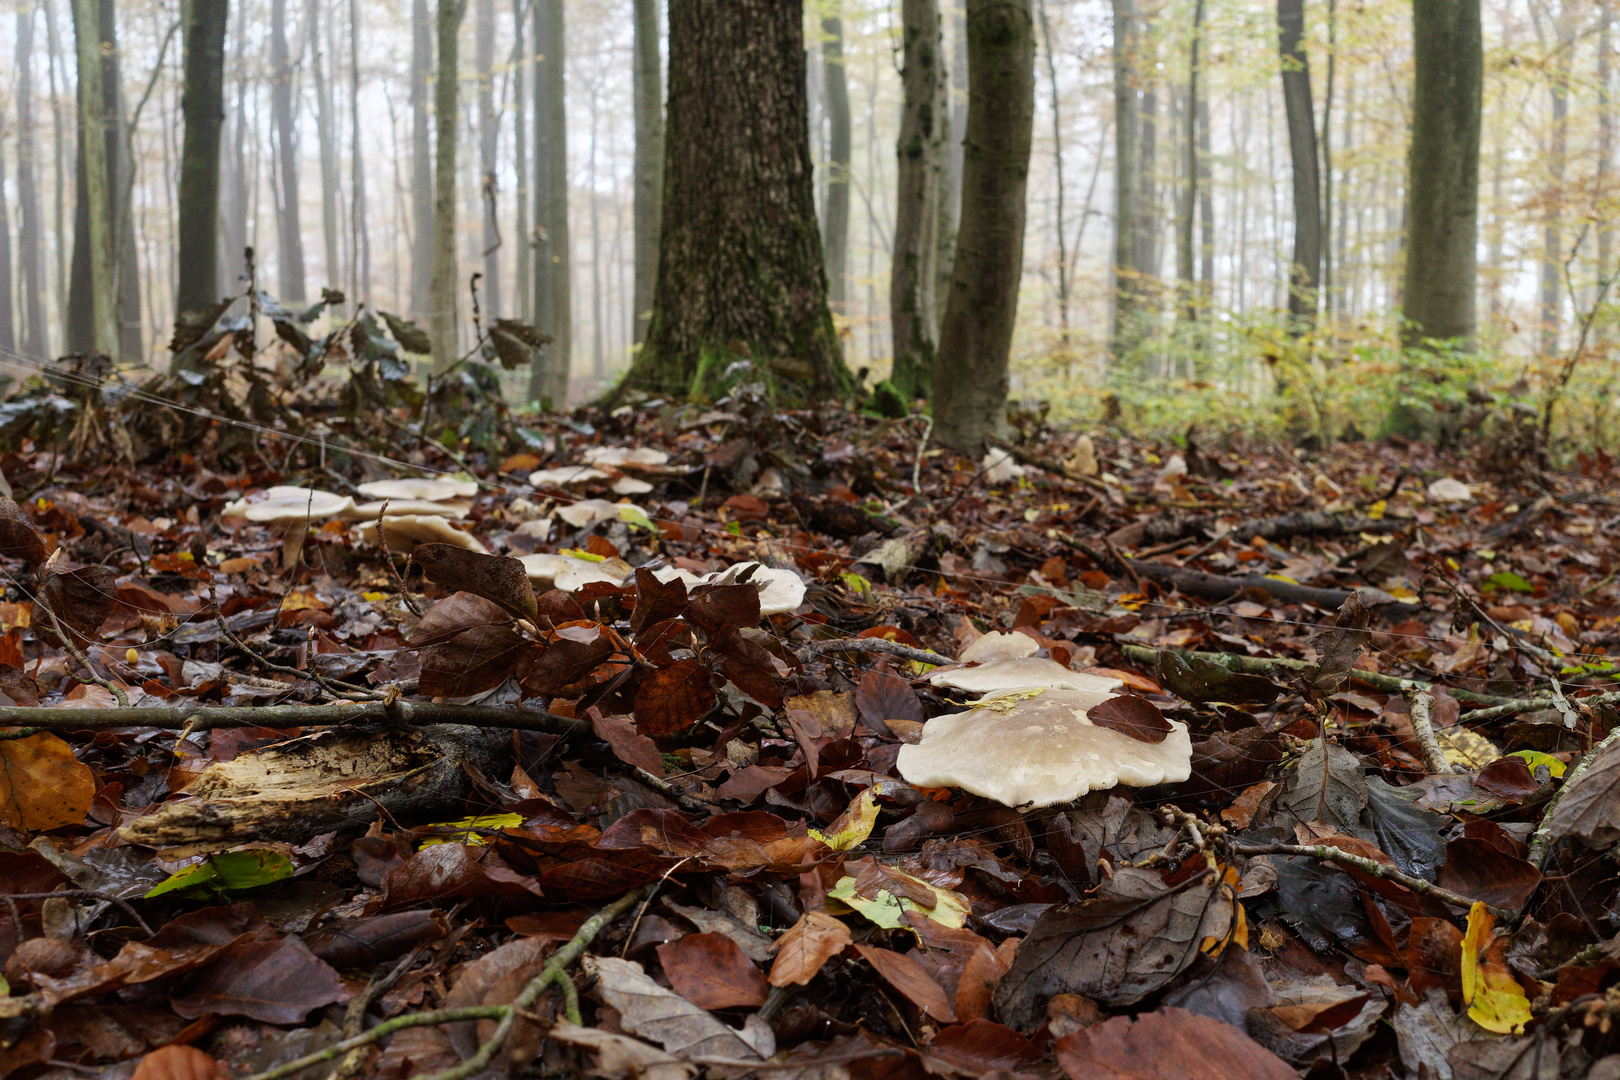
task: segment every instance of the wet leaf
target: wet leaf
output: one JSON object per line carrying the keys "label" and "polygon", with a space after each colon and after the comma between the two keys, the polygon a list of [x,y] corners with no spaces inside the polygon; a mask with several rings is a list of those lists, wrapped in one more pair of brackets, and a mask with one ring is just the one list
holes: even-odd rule
{"label": "wet leaf", "polygon": [[0,822],[27,831],[42,832],[81,825],[91,807],[96,788],[95,778],[90,768],[77,760],[68,744],[54,734],[42,733],[22,739],[0,740]]}
{"label": "wet leaf", "polygon": [[811,910],[805,913],[777,942],[778,951],[769,975],[770,985],[778,987],[807,984],[829,960],[854,942],[849,929],[838,919],[824,911]]}
{"label": "wet leaf", "polygon": [[675,734],[689,729],[704,717],[715,704],[716,698],[708,668],[695,658],[684,658],[648,674],[642,681],[637,691],[634,709],[637,731],[645,735],[656,736]]}
{"label": "wet leaf", "polygon": [[1127,694],[1109,698],[1087,710],[1086,715],[1095,725],[1117,731],[1145,743],[1161,743],[1173,728],[1154,704],[1145,697]]}
{"label": "wet leaf", "polygon": [[428,579],[454,590],[469,592],[494,602],[516,616],[534,621],[538,615],[538,604],[522,561],[509,557],[488,555],[443,543],[418,544],[411,554],[412,561],[422,568]]}
{"label": "wet leaf", "polygon": [[765,974],[729,937],[717,932],[688,935],[657,947],[657,953],[664,972],[677,993],[702,1009],[758,1006],[764,1003],[769,987]]}
{"label": "wet leaf", "polygon": [[1156,672],[1159,681],[1166,689],[1185,700],[1196,703],[1221,702],[1236,705],[1265,705],[1276,700],[1283,688],[1264,676],[1235,672],[1201,657],[1184,655],[1165,649],[1158,654]]}

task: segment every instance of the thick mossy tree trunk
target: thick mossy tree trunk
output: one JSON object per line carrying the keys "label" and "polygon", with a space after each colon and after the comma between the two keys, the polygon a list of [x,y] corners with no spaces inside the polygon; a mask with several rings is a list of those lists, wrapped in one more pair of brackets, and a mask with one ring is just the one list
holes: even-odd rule
{"label": "thick mossy tree trunk", "polygon": [[947,116],[940,16],[937,0],[904,0],[902,7],[903,31],[903,111],[898,143],[898,190],[894,252],[890,286],[894,362],[890,382],[902,399],[908,402],[930,394],[936,346],[935,278],[938,247],[935,231],[939,226]]}
{"label": "thick mossy tree trunk", "polygon": [[1004,422],[1009,354],[1014,331],[1023,252],[1027,182],[1034,118],[1034,35],[1030,0],[967,0],[969,108],[965,146],[961,224],[935,375],[935,435],[942,443],[969,454],[982,453],[987,437]]}
{"label": "thick mossy tree trunk", "polygon": [[1480,0],[1414,0],[1413,15],[1415,69],[1409,171],[1409,201],[1403,305],[1407,341],[1472,339],[1476,326],[1476,259],[1483,64]]}
{"label": "thick mossy tree trunk", "polygon": [[633,87],[635,142],[634,163],[634,341],[644,341],[650,317],[657,266],[661,209],[664,129],[659,7],[657,0],[634,0],[634,68]]}
{"label": "thick mossy tree trunk", "polygon": [[814,207],[807,118],[806,79],[801,3],[782,0],[672,0],[669,6],[669,69],[663,223],[652,319],[645,344],[614,396],[630,391],[680,395],[698,388],[745,352],[793,398],[846,397],[854,389],[831,318]]}
{"label": "thick mossy tree trunk", "polygon": [[1288,302],[1292,330],[1297,333],[1309,330],[1315,321],[1321,277],[1322,253],[1322,224],[1320,196],[1319,160],[1308,59],[1304,46],[1304,0],[1278,0],[1279,47],[1282,64],[1282,82],[1291,157],[1294,217],[1294,251],[1289,277],[1290,284]]}
{"label": "thick mossy tree trunk", "polygon": [[437,129],[432,288],[430,325],[435,370],[443,370],[455,362],[457,351],[456,317],[457,271],[456,246],[456,168],[458,125],[458,31],[465,8],[465,0],[439,0],[437,19],[438,65],[435,92]]}
{"label": "thick mossy tree trunk", "polygon": [[1134,226],[1137,210],[1136,174],[1138,125],[1137,87],[1134,72],[1136,44],[1136,6],[1134,0],[1112,0],[1115,146],[1113,297],[1109,352],[1116,363],[1133,349],[1139,336],[1140,303],[1134,270],[1135,262]]}
{"label": "thick mossy tree trunk", "polygon": [[218,299],[217,270],[221,135],[224,113],[223,80],[228,0],[191,0],[185,33],[184,84],[182,102],[184,129],[178,185],[177,274],[176,322],[187,325],[206,316]]}

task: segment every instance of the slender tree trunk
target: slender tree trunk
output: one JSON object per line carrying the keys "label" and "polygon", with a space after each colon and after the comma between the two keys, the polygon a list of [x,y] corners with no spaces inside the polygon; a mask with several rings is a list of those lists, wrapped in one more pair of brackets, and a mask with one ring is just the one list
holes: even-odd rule
{"label": "slender tree trunk", "polygon": [[938,324],[934,291],[938,247],[934,233],[939,225],[943,178],[944,138],[947,118],[940,18],[937,0],[905,0],[902,6],[903,64],[903,111],[897,146],[898,168],[894,253],[890,281],[890,302],[894,364],[890,382],[904,401],[928,396],[931,389],[935,352],[935,331]]}
{"label": "slender tree trunk", "polygon": [[412,205],[413,233],[411,309],[418,318],[429,317],[433,310],[432,289],[435,242],[435,209],[430,118],[428,96],[433,77],[433,25],[426,0],[412,0],[412,52],[410,98],[412,117]]}
{"label": "slender tree trunk", "polygon": [[938,318],[942,323],[945,299],[948,294],[955,249],[957,225],[960,213],[963,152],[967,116],[966,45],[965,15],[959,0],[945,0],[948,4],[951,57],[946,64],[948,127],[944,152],[942,192],[938,225],[936,230],[935,281],[933,290]]}
{"label": "slender tree trunk", "polygon": [[457,359],[456,312],[457,284],[456,235],[456,164],[458,128],[458,31],[465,8],[465,0],[438,0],[437,23],[438,64],[434,86],[437,127],[431,314],[430,324],[435,369],[445,370]]}
{"label": "slender tree trunk", "polygon": [[526,322],[532,320],[532,303],[529,207],[530,194],[530,162],[528,157],[527,82],[531,72],[532,61],[525,48],[525,22],[528,5],[527,0],[513,0],[514,56],[514,192],[514,235],[516,246],[514,261],[514,295],[517,317]]}
{"label": "slender tree trunk", "polygon": [[828,279],[828,299],[834,310],[845,314],[847,301],[847,254],[850,208],[851,121],[846,65],[842,47],[842,24],[836,1],[832,9],[835,13],[822,19],[825,105],[829,124],[829,148],[823,209],[822,245]]}
{"label": "slender tree trunk", "polygon": [[826,280],[815,222],[807,125],[805,61],[801,4],[782,0],[672,0],[669,6],[670,62],[663,225],[653,315],[646,342],[617,392],[685,393],[721,378],[741,349],[793,397],[846,397],[853,388],[827,304]]}
{"label": "slender tree trunk", "polygon": [[664,125],[658,0],[634,0],[634,50],[633,91],[635,136],[634,183],[634,342],[643,343],[650,319],[657,269],[664,156]]}
{"label": "slender tree trunk", "polygon": [[16,13],[17,131],[18,165],[17,192],[19,215],[19,272],[24,328],[21,351],[28,358],[42,361],[50,357],[49,335],[44,301],[49,289],[45,270],[43,220],[38,187],[34,113],[32,56],[35,15],[33,6],[21,6]]}
{"label": "slender tree trunk", "polygon": [[280,184],[280,199],[277,209],[280,299],[287,304],[302,305],[305,300],[305,272],[298,198],[298,142],[296,112],[294,107],[295,69],[288,47],[286,30],[287,0],[271,0],[270,19],[270,65],[272,117]]}
{"label": "slender tree trunk", "polygon": [[335,112],[332,101],[331,76],[321,50],[321,9],[326,0],[307,0],[306,16],[311,53],[311,74],[315,92],[322,189],[322,229],[325,283],[334,287],[342,280],[339,250],[340,225],[338,220],[337,195],[339,184],[335,131]]}
{"label": "slender tree trunk", "polygon": [[568,396],[572,349],[572,290],[568,179],[563,0],[535,0],[534,48],[538,58],[534,88],[535,170],[534,324],[553,339],[537,356],[531,369],[528,399],[562,409]]}
{"label": "slender tree trunk", "polygon": [[1321,145],[1321,178],[1322,188],[1320,204],[1322,239],[1322,291],[1330,324],[1334,310],[1333,207],[1333,176],[1331,128],[1335,97],[1336,58],[1337,38],[1336,0],[1328,0],[1327,19],[1327,67],[1322,116]]}
{"label": "slender tree trunk", "polygon": [[[71,252],[68,236],[66,211],[67,171],[67,142],[64,132],[62,94],[58,91],[57,76],[59,66],[64,62],[56,24],[56,4],[49,2],[42,2],[47,27],[48,73],[53,125],[53,171],[55,300],[63,322],[67,321],[69,299],[68,274]],[[66,343],[64,334],[64,348],[71,349]]]}
{"label": "slender tree trunk", "polygon": [[597,189],[597,149],[601,85],[598,81],[591,86],[590,105],[590,133],[588,153],[588,170],[589,212],[591,231],[592,296],[592,374],[598,389],[604,384],[606,376],[606,362],[604,336],[602,256],[601,230]]}
{"label": "slender tree trunk", "polygon": [[[108,124],[106,120],[107,96],[103,81],[103,37],[96,0],[74,0],[73,6],[78,63],[79,171],[83,179],[75,236],[84,235],[84,284],[76,290],[83,299],[69,304],[69,350],[77,352],[93,350],[116,357],[120,346],[113,264]],[[75,263],[79,263],[76,240]]]}
{"label": "slender tree trunk", "polygon": [[1403,295],[1407,342],[1414,345],[1424,338],[1470,342],[1475,332],[1476,259],[1479,155],[1483,75],[1482,26],[1479,0],[1415,0],[1413,11],[1415,73],[1412,106],[1413,125],[1409,155],[1406,261]]}
{"label": "slender tree trunk", "polygon": [[[17,340],[13,302],[14,285],[12,267],[11,235],[8,206],[5,194],[5,169],[3,153],[0,153],[0,356],[8,356],[16,351]],[[4,130],[4,110],[0,105],[0,130]]]}
{"label": "slender tree trunk", "polygon": [[1139,123],[1135,69],[1137,45],[1137,20],[1135,0],[1112,0],[1113,38],[1115,158],[1115,194],[1112,323],[1110,333],[1110,349],[1116,364],[1141,339],[1139,290],[1135,272],[1135,225],[1137,214],[1137,167]]}
{"label": "slender tree trunk", "polygon": [[1557,50],[1548,69],[1551,116],[1551,143],[1548,153],[1549,187],[1543,199],[1543,253],[1540,270],[1540,352],[1549,356],[1558,352],[1562,309],[1561,282],[1563,270],[1562,213],[1565,196],[1564,185],[1567,159],[1568,105],[1576,20],[1566,0],[1554,20]]}
{"label": "slender tree trunk", "polygon": [[1199,198],[1200,236],[1200,304],[1206,308],[1214,302],[1214,267],[1215,233],[1210,116],[1208,94],[1199,97],[1197,113],[1198,135],[1198,159],[1196,168]]}
{"label": "slender tree trunk", "polygon": [[[350,299],[355,306],[371,297],[371,265],[366,196],[365,159],[361,138],[360,73],[360,33],[359,0],[350,0],[351,101],[352,131],[351,140],[352,182],[352,206],[351,217],[352,245],[355,267]],[[464,10],[466,0],[455,0],[460,10]]]}
{"label": "slender tree trunk", "polygon": [[503,315],[499,252],[501,241],[498,216],[498,142],[499,120],[493,93],[493,76],[495,25],[495,0],[478,0],[476,27],[476,59],[478,79],[478,127],[480,148],[481,190],[484,205],[482,255],[483,259],[482,306],[490,318]]}
{"label": "slender tree trunk", "polygon": [[116,0],[100,0],[99,15],[102,31],[103,86],[106,97],[106,128],[108,140],[108,169],[111,233],[113,249],[113,286],[117,299],[118,359],[127,365],[144,361],[143,324],[139,267],[134,225],[132,174],[134,170],[121,89],[121,52],[118,44]]}
{"label": "slender tree trunk", "polygon": [[1064,161],[1061,116],[1061,99],[1058,85],[1055,56],[1045,0],[1039,0],[1037,11],[1040,23],[1051,99],[1053,152],[1055,175],[1055,237],[1058,246],[1057,287],[1059,322],[1059,353],[1066,358],[1070,346],[1069,303],[1069,257],[1066,244]]}
{"label": "slender tree trunk", "polygon": [[247,140],[247,76],[244,71],[247,34],[246,20],[239,18],[237,22],[231,67],[237,73],[235,102],[231,124],[229,153],[224,155],[224,208],[221,219],[220,232],[223,249],[219,263],[220,272],[216,290],[221,297],[239,292],[244,267],[244,250],[248,243],[247,223],[249,212],[249,194]]}
{"label": "slender tree trunk", "polygon": [[1184,135],[1183,190],[1178,214],[1177,273],[1181,304],[1180,313],[1184,320],[1190,322],[1197,318],[1199,304],[1195,285],[1194,220],[1198,202],[1200,171],[1198,144],[1200,105],[1198,78],[1199,72],[1199,57],[1204,11],[1204,0],[1196,0],[1189,49],[1188,77]]}
{"label": "slender tree trunk", "polygon": [[185,131],[181,153],[178,197],[176,323],[190,325],[211,309],[220,296],[218,285],[218,234],[221,163],[221,129],[224,117],[224,66],[228,0],[191,0],[185,43],[185,84],[182,105]]}
{"label": "slender tree trunk", "polygon": [[970,0],[967,7],[970,102],[964,166],[962,217],[937,366],[935,392],[935,433],[942,443],[969,454],[981,454],[987,437],[1004,423],[1008,368],[1022,265],[1026,194],[1034,115],[1034,38],[1030,0]]}
{"label": "slender tree trunk", "polygon": [[1304,46],[1304,0],[1278,0],[1279,49],[1282,60],[1282,83],[1293,177],[1294,250],[1288,276],[1288,307],[1293,333],[1306,333],[1315,322],[1321,278],[1322,235],[1319,160],[1308,60]]}
{"label": "slender tree trunk", "polygon": [[[1613,19],[1612,0],[1598,0],[1599,33],[1596,77],[1598,106],[1598,157],[1596,165],[1596,196],[1601,208],[1613,205],[1609,191],[1614,142],[1614,113],[1610,84],[1611,79],[1610,54]],[[1612,213],[1600,212],[1597,216],[1597,267],[1599,276],[1614,273],[1610,263],[1613,245]]]}
{"label": "slender tree trunk", "polygon": [[1139,288],[1146,295],[1150,283],[1157,279],[1160,268],[1160,233],[1162,225],[1157,184],[1157,94],[1152,74],[1153,65],[1145,65],[1141,76],[1145,81],[1140,106],[1140,124],[1141,132],[1138,151],[1137,214],[1135,223],[1134,262]]}

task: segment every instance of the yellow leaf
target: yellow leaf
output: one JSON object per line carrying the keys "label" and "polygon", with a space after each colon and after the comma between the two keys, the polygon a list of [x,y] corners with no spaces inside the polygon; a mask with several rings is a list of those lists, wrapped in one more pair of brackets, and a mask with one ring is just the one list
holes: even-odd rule
{"label": "yellow leaf", "polygon": [[875,787],[868,787],[853,800],[842,815],[831,825],[825,834],[816,829],[808,829],[808,835],[835,851],[850,851],[862,844],[872,833],[878,814]]}
{"label": "yellow leaf", "polygon": [[1519,1034],[1532,1016],[1530,1004],[1518,982],[1494,954],[1494,920],[1482,902],[1475,902],[1470,911],[1467,928],[1463,941],[1460,968],[1462,994],[1471,1019],[1487,1030],[1501,1034]]}
{"label": "yellow leaf", "polygon": [[828,897],[839,901],[880,927],[892,929],[904,926],[903,912],[916,912],[943,926],[961,929],[970,909],[969,901],[959,893],[934,886],[892,867],[887,867],[888,873],[904,881],[917,896],[932,892],[936,901],[933,907],[925,907],[910,898],[881,887],[876,890],[874,898],[864,897],[855,891],[856,880],[854,876],[843,877],[827,893]]}
{"label": "yellow leaf", "polygon": [[1370,505],[1367,510],[1367,516],[1373,520],[1381,520],[1383,517],[1387,508],[1387,501],[1382,499]]}
{"label": "yellow leaf", "polygon": [[91,806],[96,788],[91,769],[76,759],[67,743],[49,732],[25,738],[0,741],[0,822],[22,830],[38,832],[80,825]]}
{"label": "yellow leaf", "polygon": [[430,836],[423,840],[420,846],[424,847],[447,843],[458,843],[468,846],[485,846],[491,838],[483,834],[520,826],[524,819],[521,814],[508,813],[464,818],[456,821],[435,824],[428,828],[459,832],[459,836]]}

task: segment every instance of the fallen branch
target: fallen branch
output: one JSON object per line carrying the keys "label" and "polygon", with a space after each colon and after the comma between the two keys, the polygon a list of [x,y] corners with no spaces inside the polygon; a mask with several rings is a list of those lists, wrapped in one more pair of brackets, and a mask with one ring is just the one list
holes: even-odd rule
{"label": "fallen branch", "polygon": [[[1311,858],[1335,863],[1354,868],[1371,876],[1400,884],[1415,893],[1427,896],[1449,905],[1467,910],[1475,903],[1473,899],[1443,888],[1423,879],[1406,874],[1395,867],[1327,845],[1257,844],[1227,840],[1231,852],[1247,856],[1276,855]],[[1514,910],[1487,906],[1487,910],[1499,918],[1513,919],[1517,914]]]}
{"label": "fallen branch", "polygon": [[1403,691],[1409,710],[1414,731],[1422,756],[1426,771],[1431,774],[1451,774],[1453,770],[1438,743],[1431,719],[1434,702],[1433,694],[1413,685]]}
{"label": "fallen branch", "polygon": [[[1311,511],[1286,514],[1241,522],[1220,536],[1238,543],[1247,543],[1257,537],[1270,540],[1302,535],[1328,536],[1362,532],[1376,533],[1400,530],[1405,523],[1395,519],[1343,515],[1321,511]],[[1127,525],[1109,534],[1109,539],[1118,546],[1136,548],[1145,541],[1156,544],[1188,538],[1215,526],[1214,518],[1206,515],[1185,517],[1153,517]]]}
{"label": "fallen branch", "polygon": [[809,642],[800,648],[801,653],[812,655],[838,651],[882,653],[937,666],[955,664],[956,660],[928,650],[916,648],[880,638],[839,638]]}
{"label": "fallen branch", "polygon": [[[281,1080],[312,1066],[345,1055],[352,1050],[376,1043],[406,1028],[476,1020],[498,1020],[495,1031],[474,1056],[456,1067],[434,1075],[424,1080],[460,1080],[484,1069],[507,1036],[518,1014],[528,1011],[548,985],[559,979],[572,989],[572,980],[567,977],[566,969],[608,924],[640,900],[651,886],[642,886],[632,890],[586,921],[571,940],[558,949],[541,973],[528,983],[518,997],[508,1004],[444,1009],[406,1015],[387,1020],[360,1035],[340,1041],[323,1049],[247,1077],[242,1080]],[[568,1018],[576,1024],[580,1021],[577,1000]]]}
{"label": "fallen branch", "polygon": [[1602,740],[1586,753],[1574,767],[1568,770],[1561,785],[1548,802],[1543,810],[1540,824],[1530,839],[1526,858],[1538,871],[1542,869],[1555,839],[1550,833],[1548,824],[1559,801],[1585,773],[1599,754],[1620,739],[1620,727],[1616,727]]}
{"label": "fallen branch", "polygon": [[[1238,654],[1182,650],[1166,650],[1185,656],[1203,659],[1232,671],[1251,674],[1272,675],[1282,671],[1295,672],[1314,666],[1304,661],[1282,658],[1254,657]],[[1348,675],[1349,680],[1389,693],[1403,693],[1409,687],[1432,692],[1434,685],[1423,681],[1408,679],[1352,668]],[[1459,689],[1447,689],[1450,695],[1460,700],[1489,705],[1515,706],[1515,711],[1550,703],[1545,701],[1520,701]],[[1126,643],[1122,648],[1127,657],[1140,663],[1151,665],[1155,663],[1159,649]],[[1470,720],[1480,714],[1470,713]]]}
{"label": "fallen branch", "polygon": [[585,720],[530,709],[401,701],[397,700],[304,706],[179,706],[76,709],[57,707],[0,707],[0,726],[29,725],[37,732],[132,727],[205,730],[220,728],[382,724],[418,726],[449,725],[526,730],[562,735],[590,728]]}
{"label": "fallen branch", "polygon": [[[1557,700],[1551,697],[1539,698],[1511,699],[1493,707],[1476,710],[1468,713],[1465,718],[1471,722],[1492,720],[1535,709],[1557,708]],[[1592,706],[1620,703],[1620,691],[1571,700],[1571,705]],[[1453,691],[1453,696],[1462,697],[1462,693]]]}

